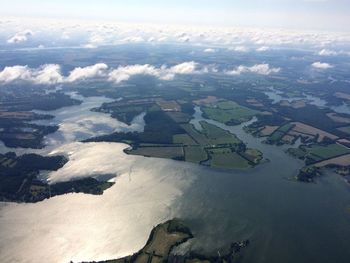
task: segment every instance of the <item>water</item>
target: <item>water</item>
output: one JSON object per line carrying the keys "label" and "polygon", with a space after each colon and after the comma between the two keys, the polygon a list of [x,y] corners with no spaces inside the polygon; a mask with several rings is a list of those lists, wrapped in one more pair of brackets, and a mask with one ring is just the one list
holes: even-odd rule
{"label": "water", "polygon": [[[131,254],[143,246],[153,226],[174,216],[184,218],[196,237],[188,244],[191,248],[214,253],[218,250],[222,251],[233,241],[249,238],[251,243],[246,252],[242,262],[348,262],[350,255],[348,248],[350,244],[350,194],[348,186],[340,176],[329,173],[314,184],[299,183],[290,180],[303,164],[285,153],[286,147],[269,146],[241,130],[244,124],[232,127],[209,121],[234,133],[250,147],[259,149],[271,161],[245,171],[228,171],[209,168],[193,164],[169,160],[125,155],[122,150],[128,145],[113,143],[96,143],[82,144],[73,141],[87,136],[124,128],[123,124],[113,125],[114,120],[102,113],[94,113],[96,118],[85,119],[91,113],[87,109],[103,102],[103,98],[90,98],[79,106],[68,107],[55,112],[57,123],[60,123],[60,131],[48,138],[48,153],[63,153],[69,156],[70,160],[65,167],[48,175],[50,180],[57,181],[87,175],[114,174],[116,184],[100,196],[72,194],[57,197],[35,204],[2,204],[0,208],[0,262],[60,262],[111,259]],[[81,120],[81,131],[64,128]],[[193,122],[198,128],[198,122],[203,119],[197,107]],[[102,129],[96,129],[95,120],[105,120],[96,125]]]}
{"label": "water", "polygon": [[289,102],[291,102],[299,100],[307,100],[309,104],[317,106],[323,108],[328,107],[337,113],[341,113],[350,114],[350,106],[344,103],[342,105],[334,106],[327,106],[327,101],[324,100],[318,97],[308,94],[303,93],[303,97],[291,97],[293,98],[285,97],[284,98],[283,93],[271,88],[271,91],[267,91],[263,93],[268,96],[272,101],[273,104],[279,103],[280,101],[285,100]]}

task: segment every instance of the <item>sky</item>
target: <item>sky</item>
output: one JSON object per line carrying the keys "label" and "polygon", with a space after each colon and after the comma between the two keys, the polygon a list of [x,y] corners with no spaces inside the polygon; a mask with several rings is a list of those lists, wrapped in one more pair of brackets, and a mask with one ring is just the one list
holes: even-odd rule
{"label": "sky", "polygon": [[157,0],[55,0],[48,1],[38,0],[0,0],[0,16],[35,17],[74,19],[108,20],[122,22],[176,24],[187,24],[211,26],[241,26],[264,27],[334,31],[350,31],[350,0],[177,0],[173,1]]}

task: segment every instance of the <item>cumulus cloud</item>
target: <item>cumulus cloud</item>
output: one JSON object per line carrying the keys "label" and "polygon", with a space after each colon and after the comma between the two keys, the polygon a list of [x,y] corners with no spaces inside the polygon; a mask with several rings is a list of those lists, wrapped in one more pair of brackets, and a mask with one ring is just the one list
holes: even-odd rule
{"label": "cumulus cloud", "polygon": [[332,56],[337,55],[337,52],[335,51],[326,49],[322,49],[318,54],[318,55],[323,56]]}
{"label": "cumulus cloud", "polygon": [[80,80],[85,80],[90,78],[94,78],[104,76],[108,67],[105,63],[99,63],[94,65],[85,67],[78,67],[71,71],[69,75],[66,79],[67,82],[72,82]]}
{"label": "cumulus cloud", "polygon": [[247,47],[243,46],[238,46],[230,48],[229,47],[230,50],[238,52],[248,52],[249,51]]}
{"label": "cumulus cloud", "polygon": [[268,51],[271,49],[267,46],[262,46],[256,49],[257,52],[263,52]]}
{"label": "cumulus cloud", "polygon": [[162,80],[172,80],[177,75],[193,74],[201,72],[197,70],[198,64],[192,61],[190,62],[186,62],[170,67],[164,65],[160,67],[155,67],[149,64],[141,65],[121,66],[114,70],[109,73],[109,80],[118,83],[128,80],[133,76],[138,75],[146,75],[156,77]]}
{"label": "cumulus cloud", "polygon": [[208,53],[215,53],[216,51],[217,50],[210,48],[205,49],[203,52]]}
{"label": "cumulus cloud", "polygon": [[6,83],[14,81],[18,79],[27,80],[25,79],[30,79],[31,75],[31,73],[27,66],[22,66],[19,65],[15,66],[5,67],[0,73],[0,81]]}
{"label": "cumulus cloud", "polygon": [[24,30],[26,31],[19,32],[14,35],[15,36],[10,37],[7,41],[7,43],[12,44],[16,44],[24,42],[26,42],[30,36],[31,37],[33,34],[34,33],[30,30]]}
{"label": "cumulus cloud", "polygon": [[270,64],[257,64],[250,67],[241,65],[230,71],[226,71],[226,74],[231,75],[239,75],[243,73],[253,73],[261,75],[269,75],[274,73],[278,73],[280,70],[280,68],[272,68],[268,65]]}
{"label": "cumulus cloud", "polygon": [[56,84],[62,82],[63,78],[60,71],[60,66],[55,64],[46,64],[36,69],[32,69],[27,66],[19,66],[5,67],[3,71],[0,72],[0,82],[8,83],[17,80],[30,81],[37,84]]}
{"label": "cumulus cloud", "polygon": [[193,61],[178,64],[171,67],[164,65],[157,67],[148,64],[142,65],[135,64],[137,65],[120,66],[116,69],[109,69],[108,65],[101,63],[85,67],[78,67],[74,69],[66,76],[62,75],[60,66],[56,64],[47,64],[34,69],[27,66],[19,66],[5,67],[0,73],[0,82],[5,83],[16,81],[28,81],[37,84],[43,84],[50,85],[62,83],[70,83],[80,81],[85,81],[89,79],[108,81],[118,83],[129,80],[132,76],[139,75],[143,75],[152,76],[162,80],[172,80],[176,75],[180,75],[204,73],[208,71],[206,68],[198,69],[199,65]]}
{"label": "cumulus cloud", "polygon": [[311,66],[316,69],[321,69],[323,70],[333,68],[333,65],[328,64],[330,63],[315,62],[311,65]]}
{"label": "cumulus cloud", "polygon": [[64,80],[61,74],[61,70],[59,65],[55,64],[48,64],[41,67],[37,70],[31,71],[32,76],[31,77],[34,83],[41,84],[55,84],[60,83]]}

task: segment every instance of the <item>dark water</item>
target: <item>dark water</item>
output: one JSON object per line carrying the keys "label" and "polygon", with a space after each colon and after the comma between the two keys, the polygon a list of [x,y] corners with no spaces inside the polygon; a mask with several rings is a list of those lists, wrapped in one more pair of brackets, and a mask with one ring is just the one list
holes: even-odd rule
{"label": "dark water", "polygon": [[[200,169],[198,178],[178,202],[178,209],[181,216],[185,218],[195,234],[196,238],[191,244],[192,248],[208,251],[214,253],[224,250],[230,242],[249,238],[251,242],[244,255],[243,262],[349,262],[350,252],[348,248],[350,244],[350,194],[349,187],[339,176],[329,172],[314,184],[307,184],[288,180],[296,174],[303,163],[285,154],[283,147],[279,147],[262,144],[259,140],[245,133],[240,126],[230,127],[210,121],[237,134],[239,138],[248,143],[248,146],[258,148],[271,161],[248,171],[217,171],[210,169]],[[199,110],[197,109],[195,122],[201,119]]]}

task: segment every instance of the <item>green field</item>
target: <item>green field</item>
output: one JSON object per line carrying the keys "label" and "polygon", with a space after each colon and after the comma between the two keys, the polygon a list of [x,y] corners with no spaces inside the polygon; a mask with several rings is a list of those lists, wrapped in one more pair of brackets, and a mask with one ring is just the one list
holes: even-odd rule
{"label": "green field", "polygon": [[319,157],[320,160],[327,159],[335,156],[342,155],[348,153],[350,153],[350,149],[346,147],[339,144],[330,144],[325,146],[314,144],[316,145],[312,145],[309,147],[300,147],[305,151],[306,151],[308,155],[311,155],[315,157]]}
{"label": "green field", "polygon": [[196,145],[197,143],[187,134],[177,134],[173,136],[173,143],[175,144],[192,145]]}
{"label": "green field", "polygon": [[210,124],[204,121],[201,121],[200,123],[203,129],[202,132],[208,139],[211,145],[230,144],[241,144],[242,142],[233,134],[216,126],[212,124]]}
{"label": "green field", "polygon": [[218,151],[214,151],[210,150],[211,154],[210,153],[211,159],[211,166],[214,167],[230,169],[246,169],[251,167],[251,166],[247,160],[242,157],[237,153],[229,151],[229,149],[221,149]]}
{"label": "green field", "polygon": [[280,143],[282,139],[294,126],[294,125],[290,123],[286,123],[288,124],[283,125],[280,127],[268,137],[267,142],[271,144],[276,144]]}
{"label": "green field", "polygon": [[141,155],[147,157],[167,158],[172,159],[177,159],[182,158],[184,157],[183,148],[184,147],[169,146],[165,146],[163,147],[139,147],[135,149],[129,150],[128,149],[127,153],[137,155]]}
{"label": "green field", "polygon": [[204,135],[200,132],[196,130],[192,124],[182,124],[181,126],[191,138],[195,140],[198,144],[203,145],[207,145],[209,144],[209,140],[207,139],[205,135]]}
{"label": "green field", "polygon": [[200,146],[186,146],[188,147],[184,147],[185,157],[185,161],[196,163],[201,163],[199,162],[203,161],[207,160],[208,156],[205,150]]}
{"label": "green field", "polygon": [[239,124],[243,122],[249,121],[252,117],[259,113],[259,112],[246,107],[240,105],[232,101],[222,101],[217,104],[217,107],[203,107],[201,108],[206,118],[212,119],[225,124],[235,124],[233,125]]}

